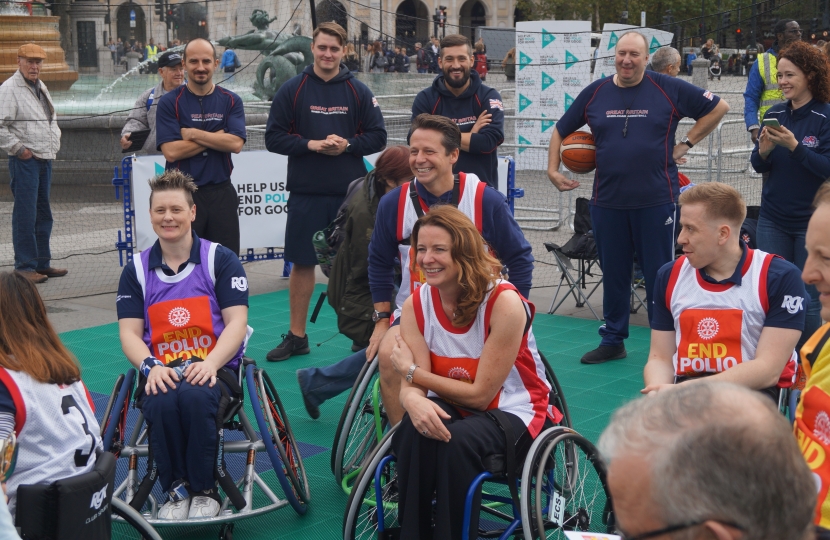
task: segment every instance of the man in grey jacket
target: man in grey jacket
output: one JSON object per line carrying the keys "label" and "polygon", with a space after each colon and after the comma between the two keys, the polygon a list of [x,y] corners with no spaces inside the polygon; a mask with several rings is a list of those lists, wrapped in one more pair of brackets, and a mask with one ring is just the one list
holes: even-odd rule
{"label": "man in grey jacket", "polygon": [[160,154],[156,147],[156,115],[157,105],[162,95],[182,85],[184,81],[184,72],[181,53],[176,52],[164,52],[158,59],[158,72],[162,79],[158,85],[143,92],[136,101],[127,121],[122,129],[120,142],[122,149],[127,150],[132,144],[130,138],[132,133],[149,129],[150,133],[140,150],[148,154]]}
{"label": "man in grey jacket", "polygon": [[50,238],[53,222],[49,198],[52,162],[60,147],[61,132],[58,126],[56,114],[49,92],[39,76],[46,54],[43,48],[33,43],[26,43],[18,49],[18,70],[0,86],[0,148],[9,155],[10,186],[14,201],[12,217],[12,230],[15,270],[36,283],[42,283],[50,277],[59,277],[67,274],[67,269],[51,268]]}

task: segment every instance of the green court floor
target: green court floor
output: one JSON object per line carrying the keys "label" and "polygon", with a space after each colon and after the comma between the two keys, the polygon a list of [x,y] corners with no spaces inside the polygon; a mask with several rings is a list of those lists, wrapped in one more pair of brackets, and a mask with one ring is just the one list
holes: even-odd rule
{"label": "green court floor", "polygon": [[[312,497],[307,514],[299,516],[288,506],[266,515],[237,523],[233,537],[240,540],[291,539],[341,539],[342,518],[347,497],[335,483],[330,470],[330,449],[346,394],[323,404],[319,420],[311,420],[305,412],[294,372],[301,367],[328,365],[350,354],[351,341],[337,333],[335,313],[326,303],[316,323],[307,327],[312,354],[292,358],[282,363],[267,363],[264,355],[281,339],[280,335],[288,329],[288,291],[281,291],[252,297],[250,301],[249,323],[255,330],[247,351],[269,374],[277,388],[298,441],[327,449],[304,460]],[[563,388],[576,430],[595,442],[606,424],[612,411],[637,395],[642,385],[642,370],[648,353],[649,333],[647,328],[631,327],[631,337],[627,340],[628,358],[602,365],[588,366],[578,363],[581,355],[598,344],[597,321],[542,314],[536,316],[533,327],[540,349],[549,360]],[[120,350],[117,323],[63,333],[60,337],[82,363],[84,380],[91,392],[109,395],[118,374],[127,370],[128,364]],[[218,527],[164,529],[160,531],[165,538],[218,538]],[[282,494],[273,472],[264,476],[278,495]],[[318,286],[314,299],[325,288]]]}

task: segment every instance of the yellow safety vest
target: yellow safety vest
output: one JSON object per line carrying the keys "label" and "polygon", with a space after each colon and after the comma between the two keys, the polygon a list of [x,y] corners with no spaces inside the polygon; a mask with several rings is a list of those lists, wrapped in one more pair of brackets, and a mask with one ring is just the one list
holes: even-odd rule
{"label": "yellow safety vest", "polygon": [[802,368],[806,376],[806,383],[796,410],[796,419],[794,429],[799,446],[816,481],[818,494],[817,503],[814,516],[814,524],[830,529],[830,322],[822,326],[814,335],[809,338],[800,351]]}
{"label": "yellow safety vest", "polygon": [[154,46],[148,45],[145,46],[145,47],[147,55],[147,59],[150,60],[155,60],[158,54],[158,46],[152,45]]}
{"label": "yellow safety vest", "polygon": [[764,89],[761,96],[759,111],[759,121],[763,119],[765,112],[771,107],[781,102],[785,101],[783,94],[779,87],[777,80],[777,57],[771,53],[763,53],[758,56],[756,61],[761,77],[764,82]]}

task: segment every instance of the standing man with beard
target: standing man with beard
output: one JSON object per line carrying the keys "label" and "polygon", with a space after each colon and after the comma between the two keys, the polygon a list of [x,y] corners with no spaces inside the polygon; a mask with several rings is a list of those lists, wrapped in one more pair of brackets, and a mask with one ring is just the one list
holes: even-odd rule
{"label": "standing man with beard", "polygon": [[341,62],[348,38],[344,28],[333,22],[320,23],[314,31],[311,47],[315,62],[280,87],[272,103],[265,134],[265,143],[269,151],[288,156],[287,187],[289,193],[285,239],[285,258],[293,263],[289,283],[290,318],[288,331],[278,345],[265,356],[268,361],[277,362],[310,352],[306,331],[306,320],[315,282],[316,256],[312,242],[315,233],[324,229],[334,220],[352,181],[367,174],[363,157],[381,151],[386,144],[387,136],[380,108],[370,89],[355,78],[353,73]]}
{"label": "standing man with beard", "polygon": [[166,169],[177,169],[191,176],[199,189],[193,195],[197,211],[192,227],[198,237],[223,245],[238,255],[240,249],[238,209],[238,195],[230,180],[233,167],[230,153],[240,153],[246,140],[245,116],[241,97],[213,83],[212,77],[219,63],[214,46],[202,37],[190,41],[185,47],[183,58],[188,83],[166,94],[159,101],[156,117],[156,143],[166,159]]}
{"label": "standing man with beard", "polygon": [[467,37],[459,34],[445,36],[441,43],[438,64],[443,75],[436,78],[431,86],[421,91],[414,100],[412,108],[412,120],[423,113],[448,117],[456,123],[462,133],[461,150],[458,160],[453,167],[453,173],[463,172],[472,173],[492,187],[497,188],[497,149],[504,139],[504,112],[501,97],[496,90],[483,84],[477,72],[473,70],[473,56],[471,42]]}

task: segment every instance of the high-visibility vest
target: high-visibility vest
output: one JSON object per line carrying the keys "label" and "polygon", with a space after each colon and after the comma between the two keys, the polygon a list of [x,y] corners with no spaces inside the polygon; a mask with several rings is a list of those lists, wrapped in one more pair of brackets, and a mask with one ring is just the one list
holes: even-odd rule
{"label": "high-visibility vest", "polygon": [[155,60],[158,54],[158,46],[152,45],[146,45],[145,47],[146,51],[146,55],[148,60]]}
{"label": "high-visibility vest", "polygon": [[762,120],[766,111],[772,106],[785,101],[783,94],[779,87],[777,80],[777,57],[771,53],[763,53],[757,56],[756,65],[758,66],[759,72],[764,83],[764,87],[759,105],[759,120]]}

